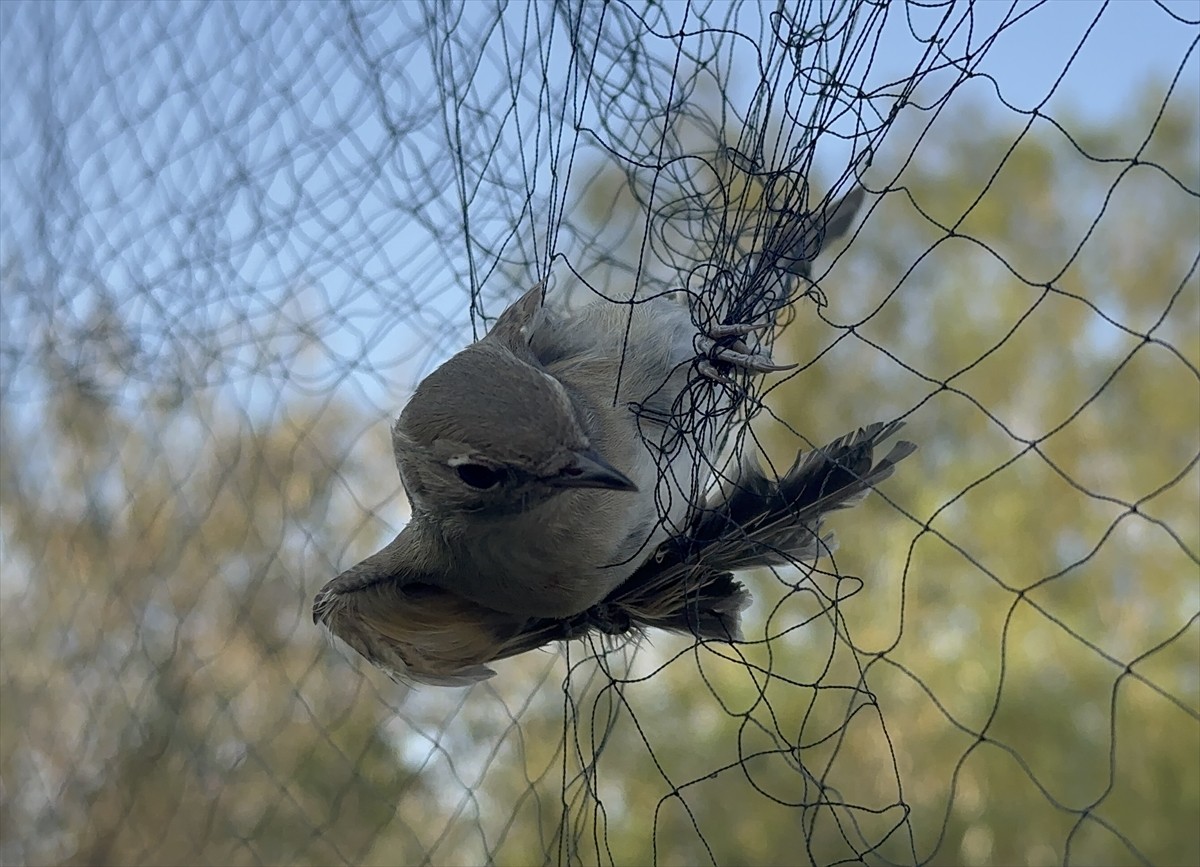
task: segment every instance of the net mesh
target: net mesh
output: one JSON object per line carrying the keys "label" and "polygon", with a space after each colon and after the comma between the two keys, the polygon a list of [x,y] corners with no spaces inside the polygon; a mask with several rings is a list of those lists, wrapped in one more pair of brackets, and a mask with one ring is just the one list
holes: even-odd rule
{"label": "net mesh", "polygon": [[[73,864],[262,863],[1200,863],[1200,672],[1200,424],[1200,19],[1194,4],[759,3],[355,3],[0,3],[0,399],[0,689],[0,862]],[[578,640],[497,663],[497,676],[468,690],[397,686],[311,625],[311,598],[325,582],[390,539],[408,517],[387,427],[416,384],[539,279],[580,300],[682,290],[724,302],[703,313],[715,323],[783,299],[749,278],[784,215],[824,204],[858,185],[868,192],[856,225],[812,265],[812,289],[785,310],[773,354],[799,367],[760,382],[732,442],[777,467],[868,422],[903,418],[920,449],[864,505],[830,520],[842,545],[813,569],[778,568],[739,575],[755,595],[739,645],[654,633],[642,641]]]}

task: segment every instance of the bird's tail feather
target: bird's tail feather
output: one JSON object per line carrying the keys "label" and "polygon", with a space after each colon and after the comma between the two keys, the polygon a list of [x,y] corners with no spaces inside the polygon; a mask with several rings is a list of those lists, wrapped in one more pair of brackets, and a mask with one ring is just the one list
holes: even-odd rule
{"label": "bird's tail feather", "polygon": [[740,639],[740,614],[750,602],[749,592],[731,575],[736,570],[811,561],[833,550],[833,536],[821,534],[824,514],[857,505],[874,486],[892,474],[897,463],[915,451],[915,444],[901,440],[876,464],[873,455],[875,447],[895,434],[904,422],[874,423],[809,453],[801,453],[783,478],[769,479],[756,460],[744,461],[737,476],[721,488],[694,517],[691,530],[664,543],[643,567],[590,613],[593,628],[612,632],[626,623],[635,628],[660,628],[718,640]]}

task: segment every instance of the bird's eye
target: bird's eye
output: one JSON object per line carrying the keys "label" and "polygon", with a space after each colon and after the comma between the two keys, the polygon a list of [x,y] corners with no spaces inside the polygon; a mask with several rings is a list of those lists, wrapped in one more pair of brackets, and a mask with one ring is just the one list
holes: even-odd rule
{"label": "bird's eye", "polygon": [[501,481],[501,473],[489,467],[477,464],[462,464],[456,467],[457,474],[464,483],[473,488],[481,490],[493,487]]}

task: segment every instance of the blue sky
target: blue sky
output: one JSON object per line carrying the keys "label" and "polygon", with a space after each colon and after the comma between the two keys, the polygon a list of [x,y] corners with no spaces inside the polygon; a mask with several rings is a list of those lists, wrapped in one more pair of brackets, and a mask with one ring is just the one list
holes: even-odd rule
{"label": "blue sky", "polygon": [[[978,69],[994,76],[1005,99],[1021,109],[1031,109],[1043,101],[1054,87],[1045,110],[1053,116],[1068,105],[1096,119],[1112,116],[1123,107],[1147,78],[1172,78],[1184,57],[1191,51],[1184,80],[1190,79],[1193,88],[1200,86],[1200,63],[1193,48],[1200,31],[1200,2],[1192,0],[1159,3],[1152,0],[1116,0],[1107,4],[1093,0],[1051,0],[1041,3],[985,0],[974,7],[977,20],[975,44],[987,37],[1001,20],[1020,18],[985,54]],[[899,40],[886,46],[885,63],[900,69],[910,65],[911,45]],[[1177,19],[1191,20],[1191,26]],[[1062,75],[1062,84],[1053,84]]]}

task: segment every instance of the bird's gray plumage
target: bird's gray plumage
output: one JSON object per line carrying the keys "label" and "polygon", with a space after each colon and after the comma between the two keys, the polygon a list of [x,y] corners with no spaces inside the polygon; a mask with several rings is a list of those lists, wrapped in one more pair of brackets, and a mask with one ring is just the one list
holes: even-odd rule
{"label": "bird's gray plumage", "polygon": [[[403,679],[440,683],[464,683],[489,675],[486,663],[593,627],[619,631],[628,625],[688,629],[700,636],[734,636],[743,593],[729,572],[770,561],[770,549],[808,558],[815,552],[820,513],[849,504],[889,472],[897,450],[875,469],[869,464],[871,449],[892,428],[837,445],[867,456],[844,471],[858,476],[843,479],[811,455],[774,488],[749,464],[713,508],[698,508],[733,402],[728,373],[738,369],[752,373],[777,368],[742,339],[773,322],[777,306],[763,293],[756,320],[698,331],[686,296],[660,296],[625,305],[599,300],[573,312],[548,302],[537,286],[505,310],[486,337],[454,356],[422,381],[392,430],[397,464],[412,507],[412,518],[393,542],[328,583],[316,597],[313,616],[374,663]],[[819,219],[789,220],[746,278],[760,280],[764,266],[803,277],[823,242],[847,230],[862,199],[858,188]],[[825,499],[809,497],[816,477],[840,480]]]}

